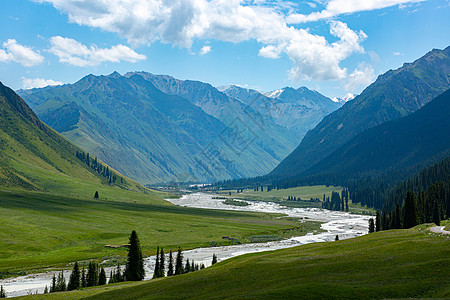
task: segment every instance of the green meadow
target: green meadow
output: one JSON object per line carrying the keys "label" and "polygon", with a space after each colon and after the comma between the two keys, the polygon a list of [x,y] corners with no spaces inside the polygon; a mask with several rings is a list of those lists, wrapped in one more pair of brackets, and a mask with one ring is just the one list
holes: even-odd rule
{"label": "green meadow", "polygon": [[[93,184],[83,181],[78,188],[70,185],[65,188],[72,187],[71,196],[18,190],[0,191],[0,254],[0,275],[4,277],[39,271],[43,269],[64,267],[71,262],[92,259],[103,259],[127,255],[124,249],[105,248],[105,245],[121,245],[127,243],[130,232],[134,229],[138,232],[145,255],[154,254],[157,244],[167,249],[177,249],[179,245],[184,249],[228,243],[221,236],[231,236],[241,240],[246,240],[253,236],[279,234],[285,229],[299,227],[299,221],[290,219],[278,219],[279,215],[269,214],[184,208],[175,206],[161,199],[167,195],[151,191],[141,192],[128,191],[119,188]],[[318,229],[320,225],[316,222],[308,225],[308,230]],[[93,199],[94,190],[99,190],[100,199]],[[306,228],[303,233],[296,230],[295,234],[306,234]],[[88,194],[93,196],[74,196]]]}
{"label": "green meadow", "polygon": [[350,239],[333,242],[315,243],[282,250],[242,255],[219,263],[207,269],[187,274],[142,282],[116,284],[98,288],[92,288],[73,292],[59,293],[43,296],[31,296],[30,299],[40,299],[44,297],[51,299],[222,299],[285,299],[289,298],[314,299],[372,299],[395,298],[450,298],[450,237],[430,233],[424,225],[413,229],[384,231]]}

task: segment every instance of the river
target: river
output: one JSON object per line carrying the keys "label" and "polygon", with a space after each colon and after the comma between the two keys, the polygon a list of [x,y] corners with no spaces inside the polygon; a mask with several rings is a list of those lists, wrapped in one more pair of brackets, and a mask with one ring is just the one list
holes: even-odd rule
{"label": "river", "polygon": [[[341,240],[362,235],[367,233],[369,216],[356,215],[345,212],[332,211],[314,208],[299,208],[285,207],[275,203],[250,201],[248,206],[237,206],[227,205],[220,199],[213,199],[214,196],[206,193],[193,193],[185,195],[178,199],[166,199],[175,205],[198,208],[247,211],[273,213],[281,213],[291,217],[297,217],[307,220],[324,222],[320,227],[326,231],[317,234],[309,233],[305,236],[293,237],[285,240],[261,243],[255,243],[216,247],[204,248],[198,248],[191,250],[183,251],[184,258],[199,264],[203,263],[207,267],[211,265],[212,257],[215,253],[220,261],[243,254],[273,250],[291,247],[310,243],[319,242],[334,241],[337,234]],[[35,293],[42,293],[46,285],[50,284],[52,277],[55,272],[46,272],[44,273],[33,274],[0,280],[0,285],[3,285],[8,297],[20,296]],[[152,278],[155,262],[155,256],[145,258],[146,281]],[[64,275],[67,281],[71,271],[65,270]],[[111,268],[105,268],[108,277]]]}

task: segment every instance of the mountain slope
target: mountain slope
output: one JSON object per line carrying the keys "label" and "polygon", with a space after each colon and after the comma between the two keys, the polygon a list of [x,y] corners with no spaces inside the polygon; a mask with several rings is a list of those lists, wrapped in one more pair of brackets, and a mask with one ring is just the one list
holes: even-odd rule
{"label": "mountain slope", "polygon": [[359,95],[336,111],[327,116],[312,130],[304,137],[299,146],[269,174],[276,176],[291,176],[301,173],[330,154],[335,150],[366,129],[407,115],[415,111],[446,90],[450,87],[450,46],[443,50],[432,50],[421,58],[412,63],[405,64],[400,68],[382,75]]}
{"label": "mountain slope", "polygon": [[411,166],[450,150],[450,90],[448,90],[415,112],[405,117],[382,124],[364,131],[339,148],[330,155],[304,173],[307,175],[328,174],[353,174],[368,171],[386,171],[392,169],[399,169]]}
{"label": "mountain slope", "polygon": [[114,175],[118,182],[125,187],[126,183],[119,174],[108,168],[108,173],[112,176],[106,176],[107,166],[97,161],[95,168],[86,164],[87,159],[83,160],[78,159],[76,154],[85,153],[80,149],[72,144],[39,120],[35,114],[15,92],[0,83],[0,186],[7,187],[19,187],[34,190],[48,190],[63,178],[74,178],[92,182],[105,183]]}
{"label": "mountain slope", "polygon": [[236,86],[221,87],[221,90],[229,96],[240,100],[254,107],[258,107],[258,111],[270,118],[278,125],[289,130],[296,138],[293,143],[297,144],[309,130],[313,129],[325,116],[341,107],[341,103],[337,103],[317,92],[304,87],[296,89],[288,87],[268,93],[262,94],[254,90],[241,88]]}
{"label": "mountain slope", "polygon": [[141,76],[153,84],[162,91],[170,95],[176,95],[184,98],[200,108],[207,113],[217,118],[229,127],[235,126],[240,131],[251,131],[255,138],[253,147],[257,148],[255,153],[258,157],[259,152],[268,154],[267,158],[269,163],[280,161],[290,153],[297,143],[295,135],[286,128],[275,123],[272,117],[266,115],[264,109],[254,105],[254,103],[246,103],[238,99],[228,96],[209,84],[198,81],[186,80],[179,80],[167,75],[156,75],[145,72],[131,72],[123,75],[127,77],[137,74]]}
{"label": "mountain slope", "polygon": [[126,175],[143,183],[156,183],[164,181],[211,180],[259,175],[273,168],[281,159],[278,155],[282,148],[287,156],[288,149],[266,134],[267,139],[258,139],[258,135],[245,125],[242,120],[234,120],[227,126],[219,120],[184,98],[164,93],[138,73],[125,76],[115,73],[108,76],[87,76],[74,84],[26,91],[19,91],[44,122],[58,130],[66,137]]}

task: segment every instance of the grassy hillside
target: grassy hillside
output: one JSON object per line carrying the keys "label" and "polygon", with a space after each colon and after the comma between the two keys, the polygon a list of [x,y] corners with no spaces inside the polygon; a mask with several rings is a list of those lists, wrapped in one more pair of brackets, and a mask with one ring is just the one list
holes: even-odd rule
{"label": "grassy hillside", "polygon": [[363,131],[386,122],[400,118],[412,113],[445,91],[450,88],[450,46],[443,50],[434,49],[412,63],[406,63],[400,68],[396,70],[391,70],[379,76],[375,82],[368,87],[358,96],[344,104],[341,108],[325,117],[314,129],[308,132],[298,147],[270,173],[274,176],[294,176],[303,172],[329,155],[338,148]]}
{"label": "grassy hillside", "polygon": [[310,244],[288,249],[245,255],[221,262],[210,268],[189,274],[137,283],[128,283],[99,288],[42,296],[33,296],[28,299],[46,298],[51,299],[126,299],[221,299],[225,298],[242,299],[286,299],[290,298],[313,299],[369,299],[422,297],[445,298],[450,297],[450,238],[431,234],[427,230],[414,229],[385,231],[343,241]]}
{"label": "grassy hillside", "polygon": [[361,133],[304,173],[302,175],[333,174],[342,174],[342,178],[347,174],[354,174],[377,171],[385,171],[393,169],[400,169],[413,166],[450,150],[450,118],[450,90],[447,90],[420,109],[405,117],[385,123],[369,129]]}
{"label": "grassy hillside", "polygon": [[[7,87],[0,83],[0,188],[22,188],[30,190],[52,191],[54,187],[59,190],[62,186],[60,181],[74,180],[78,179],[96,183],[100,185],[106,182],[106,178],[97,173],[76,157],[76,151],[83,151],[40,121],[34,113],[19,96]],[[125,180],[121,187],[131,189],[142,188],[129,180]],[[119,177],[119,173],[114,173]]]}

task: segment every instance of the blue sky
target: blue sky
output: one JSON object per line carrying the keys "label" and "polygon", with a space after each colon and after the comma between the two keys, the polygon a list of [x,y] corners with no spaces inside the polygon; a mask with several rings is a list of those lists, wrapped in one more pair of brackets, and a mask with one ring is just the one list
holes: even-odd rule
{"label": "blue sky", "polygon": [[14,89],[40,87],[49,84],[73,83],[88,74],[103,75],[117,71],[122,74],[131,71],[145,71],[157,74],[167,74],[178,78],[204,81],[216,86],[234,84],[267,91],[287,86],[306,86],[330,97],[342,97],[349,93],[359,93],[380,74],[414,60],[434,48],[442,49],[450,45],[450,0],[415,1],[401,0],[312,0],[308,1],[170,0],[3,0],[0,17],[0,81]]}

